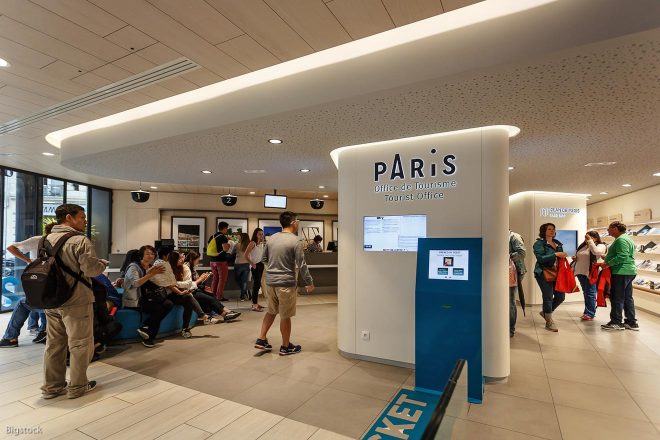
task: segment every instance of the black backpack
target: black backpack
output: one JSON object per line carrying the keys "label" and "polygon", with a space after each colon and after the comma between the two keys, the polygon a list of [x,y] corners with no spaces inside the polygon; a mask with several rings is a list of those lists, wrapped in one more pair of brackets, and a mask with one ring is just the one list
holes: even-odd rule
{"label": "black backpack", "polygon": [[[49,309],[60,307],[70,299],[79,281],[88,287],[92,287],[82,276],[82,271],[77,274],[65,265],[58,254],[65,242],[70,238],[81,234],[74,232],[69,232],[62,236],[54,246],[49,243],[45,236],[39,241],[38,257],[28,265],[21,276],[21,280],[27,304],[32,308]],[[70,286],[64,274],[69,274],[76,279],[74,286]]]}

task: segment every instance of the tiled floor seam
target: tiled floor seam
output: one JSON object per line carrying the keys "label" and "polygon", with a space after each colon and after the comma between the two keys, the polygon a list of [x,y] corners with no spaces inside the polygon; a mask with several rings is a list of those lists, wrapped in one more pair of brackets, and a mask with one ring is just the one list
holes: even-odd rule
{"label": "tiled floor seam", "polygon": [[[645,417],[647,422],[651,423],[660,434],[660,428],[654,424],[651,418],[644,410],[634,398],[630,391],[626,385],[620,378],[615,371],[601,354],[600,350],[598,348],[587,336],[583,329],[583,327],[578,325],[580,331],[594,348],[599,357],[605,364],[617,380],[621,385],[626,393]],[[649,347],[642,340],[642,344],[651,350],[654,351]],[[625,418],[627,417],[620,416],[619,417]],[[564,406],[570,406],[569,404]]]}
{"label": "tiled floor seam", "polygon": [[[543,352],[542,347],[538,338],[539,336],[539,327],[536,322],[532,315],[532,319],[536,332],[537,342],[539,346],[541,357],[546,375],[546,381],[548,382],[548,386],[551,399],[552,399],[553,409],[558,428],[559,428],[559,434],[562,439],[564,438],[564,431],[563,433],[562,428],[556,408],[556,404],[554,396],[552,392],[552,387],[550,386],[548,373],[546,365],[546,360],[542,354]],[[532,313],[536,313],[536,310],[533,310]]]}

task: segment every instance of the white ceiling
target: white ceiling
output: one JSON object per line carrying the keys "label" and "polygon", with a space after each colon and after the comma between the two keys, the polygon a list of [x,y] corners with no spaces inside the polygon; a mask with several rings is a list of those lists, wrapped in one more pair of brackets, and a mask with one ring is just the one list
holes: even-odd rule
{"label": "white ceiling", "polygon": [[[126,187],[126,183],[108,180],[116,178],[160,182],[159,189],[198,192],[223,192],[227,187],[284,188],[313,191],[320,184],[335,188],[337,175],[328,152],[339,146],[491,124],[512,124],[523,130],[512,142],[511,162],[516,168],[511,175],[511,193],[533,189],[593,193],[593,201],[659,183],[651,174],[660,171],[660,161],[654,160],[660,131],[660,29],[660,12],[656,4],[640,0],[631,7],[616,1],[558,2],[535,19],[555,19],[562,14],[583,18],[584,22],[552,23],[555,28],[565,25],[565,33],[555,30],[556,40],[532,46],[537,52],[521,51],[507,58],[498,58],[499,47],[488,47],[489,39],[477,29],[462,30],[462,58],[440,60],[466,69],[448,69],[434,79],[331,102],[309,102],[306,107],[233,121],[213,128],[65,161],[74,173],[39,154],[49,148],[40,137],[53,130],[134,106],[147,88],[77,112],[77,120],[69,115],[0,137],[0,152],[20,152],[21,156],[0,156],[0,163],[115,187]],[[166,46],[174,44],[164,21],[146,19],[155,12],[147,2],[93,1],[125,22],[123,45],[152,44],[136,54],[150,49],[163,55],[151,61],[96,87],[184,55],[205,67],[175,80],[204,71],[224,73],[225,77],[242,73],[225,71],[233,63],[222,64],[223,56],[210,56],[215,64],[204,64],[199,39],[210,43],[222,38],[251,39],[272,55],[271,64],[358,38],[437,13],[439,2],[368,1],[354,2],[334,0],[324,5],[319,1],[189,1],[183,9],[176,0],[154,0],[150,3],[167,12],[197,32],[176,46],[176,52]],[[35,88],[0,70],[0,84],[9,78],[11,84],[0,88],[0,115],[18,104],[30,112],[40,108],[37,103],[27,109],[26,100],[54,88]],[[70,15],[101,10],[90,3],[71,0],[33,1]],[[103,40],[117,32],[104,19],[88,20],[84,16],[78,20],[97,34],[110,31]],[[281,22],[297,36],[281,42],[285,32],[249,25],[254,20]],[[586,162],[617,161],[615,168],[584,168]],[[98,68],[111,70],[137,56],[130,54]],[[264,140],[275,135],[287,141],[280,147],[265,146]],[[46,32],[53,23],[44,17],[31,23]],[[212,10],[231,20],[228,26],[213,26],[218,17]],[[247,33],[233,36],[216,34],[233,29],[230,23]],[[4,57],[2,31],[6,16],[0,16],[0,56]],[[19,22],[22,7],[14,6],[10,19]],[[72,88],[68,95],[51,99],[50,104],[76,96]],[[245,169],[266,169],[266,174],[245,174]],[[91,53],[113,57],[118,54],[101,50]],[[213,168],[211,176],[200,175],[200,169]],[[227,54],[227,44],[216,43],[215,47]],[[152,88],[175,88],[166,81]],[[298,168],[310,168],[314,172],[300,175]],[[35,11],[31,9],[23,16],[34,20]],[[469,64],[477,57],[485,58],[488,62]],[[248,53],[244,47],[230,56]],[[622,183],[634,184],[631,189],[621,188]],[[215,191],[207,185],[226,185]],[[255,70],[269,63],[249,65]],[[598,196],[598,191],[609,191],[609,196]],[[62,87],[72,79],[53,84]],[[518,40],[508,46],[524,46]],[[295,18],[304,12],[306,20]]]}

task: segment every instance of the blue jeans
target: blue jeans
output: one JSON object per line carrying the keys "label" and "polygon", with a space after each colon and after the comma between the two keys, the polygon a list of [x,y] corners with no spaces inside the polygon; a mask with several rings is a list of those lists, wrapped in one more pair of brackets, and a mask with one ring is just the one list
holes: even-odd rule
{"label": "blue jeans", "polygon": [[45,315],[41,309],[33,309],[25,303],[25,299],[21,299],[21,300],[14,309],[11,316],[6,330],[3,339],[17,339],[20,334],[20,331],[32,311],[40,312],[40,317],[43,313],[43,318],[42,318],[38,328],[39,332],[46,331],[46,322]]}
{"label": "blue jeans", "polygon": [[234,275],[241,292],[240,297],[241,299],[246,298],[250,299],[247,291],[248,278],[250,271],[250,264],[234,264]]}
{"label": "blue jeans", "polygon": [[536,281],[539,286],[542,293],[543,307],[543,313],[548,314],[553,313],[556,308],[565,300],[565,293],[555,291],[555,282],[548,282],[544,279],[542,274],[539,276],[535,276]]}
{"label": "blue jeans", "polygon": [[589,277],[578,273],[577,277],[582,289],[584,297],[585,306],[583,314],[588,316],[594,318],[596,313],[597,289],[597,283],[591,284],[589,282]]}
{"label": "blue jeans", "polygon": [[40,319],[44,321],[44,323],[46,318],[44,312],[36,310],[34,310],[30,312],[28,319],[28,324],[27,326],[28,330],[37,329],[39,328],[39,321]]}

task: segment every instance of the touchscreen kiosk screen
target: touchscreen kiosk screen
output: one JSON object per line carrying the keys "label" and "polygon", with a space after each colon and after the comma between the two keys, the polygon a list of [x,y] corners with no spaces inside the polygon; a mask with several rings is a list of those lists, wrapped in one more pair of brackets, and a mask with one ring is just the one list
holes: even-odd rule
{"label": "touchscreen kiosk screen", "polygon": [[454,280],[469,280],[468,268],[469,262],[469,250],[429,250],[429,279]]}
{"label": "touchscreen kiosk screen", "polygon": [[363,250],[368,251],[401,252],[416,252],[418,245],[418,238],[426,238],[426,215],[402,215],[400,216],[368,216],[364,217],[364,239]]}

